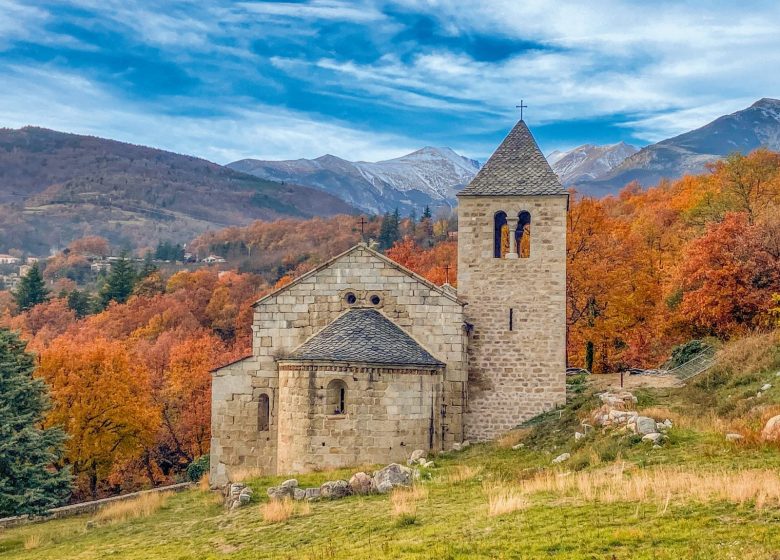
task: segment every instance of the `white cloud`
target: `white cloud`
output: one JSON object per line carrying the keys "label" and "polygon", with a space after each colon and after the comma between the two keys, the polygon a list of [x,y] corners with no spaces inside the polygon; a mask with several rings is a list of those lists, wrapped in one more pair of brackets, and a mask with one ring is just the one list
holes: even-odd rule
{"label": "white cloud", "polygon": [[[34,70],[12,67],[8,73],[0,77],[6,87],[0,90],[0,120],[5,126],[16,127],[32,124],[63,131],[100,136],[202,157],[222,164],[248,157],[267,159],[286,159],[292,156],[312,158],[329,153],[345,158],[377,160],[400,156],[417,148],[416,143],[407,138],[356,129],[346,124],[287,111],[274,107],[233,101],[236,108],[223,115],[208,117],[171,115],[165,108],[177,105],[177,99],[170,99],[159,105],[140,105],[118,98],[115,93],[77,74],[44,68]],[[30,107],[35,107],[34,122],[30,122]]]}

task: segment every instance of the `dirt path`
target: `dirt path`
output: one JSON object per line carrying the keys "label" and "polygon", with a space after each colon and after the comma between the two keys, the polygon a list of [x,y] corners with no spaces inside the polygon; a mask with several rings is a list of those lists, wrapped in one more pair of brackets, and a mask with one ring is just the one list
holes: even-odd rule
{"label": "dirt path", "polygon": [[[683,385],[681,381],[675,376],[655,375],[632,375],[624,374],[623,379],[623,388],[630,390],[634,388],[649,387],[651,388],[656,387],[660,388],[667,387],[679,387]],[[620,374],[595,374],[590,376],[590,380],[593,385],[599,389],[619,389],[621,385]]]}

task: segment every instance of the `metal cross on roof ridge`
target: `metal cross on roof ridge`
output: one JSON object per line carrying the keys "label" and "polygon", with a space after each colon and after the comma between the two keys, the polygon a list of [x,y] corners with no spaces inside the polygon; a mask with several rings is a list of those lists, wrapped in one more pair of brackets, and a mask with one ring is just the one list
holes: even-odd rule
{"label": "metal cross on roof ridge", "polygon": [[523,101],[521,98],[521,103],[515,107],[520,109],[520,119],[522,122],[523,118],[523,109],[529,107],[526,105],[524,105]]}

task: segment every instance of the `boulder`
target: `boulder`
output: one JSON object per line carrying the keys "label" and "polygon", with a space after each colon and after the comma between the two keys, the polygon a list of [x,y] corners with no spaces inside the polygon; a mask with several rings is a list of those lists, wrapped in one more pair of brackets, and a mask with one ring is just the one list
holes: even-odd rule
{"label": "boulder", "polygon": [[575,441],[578,441],[584,438],[585,436],[586,435],[580,432],[575,432],[574,437]]}
{"label": "boulder", "polygon": [[645,435],[657,432],[657,429],[655,420],[649,417],[639,416],[636,420],[636,433],[641,435]]}
{"label": "boulder", "polygon": [[406,463],[410,466],[420,462],[420,459],[425,460],[427,455],[426,451],[420,449],[413,451],[410,457]]}
{"label": "boulder", "polygon": [[305,494],[304,499],[308,501],[314,501],[320,499],[321,495],[321,491],[320,488],[307,488],[304,490]]}
{"label": "boulder", "polygon": [[320,487],[320,495],[322,498],[333,499],[339,499],[348,496],[351,492],[350,487],[348,482],[344,480],[337,480],[335,481],[330,481],[323,483]]}
{"label": "boulder", "polygon": [[558,464],[570,459],[571,456],[570,453],[563,453],[552,460],[553,465],[554,464]]}
{"label": "boulder", "polygon": [[306,490],[301,488],[297,487],[293,489],[293,499],[297,501],[304,500],[306,497]]}
{"label": "boulder", "polygon": [[281,486],[287,488],[293,488],[298,487],[298,483],[297,479],[289,479],[282,482]]}
{"label": "boulder", "polygon": [[369,494],[372,490],[372,477],[364,472],[358,472],[353,474],[348,483],[352,493],[355,494]]}
{"label": "boulder", "polygon": [[423,463],[422,464],[421,466],[428,469],[433,468],[435,467],[435,463],[432,461],[427,461]]}
{"label": "boulder", "polygon": [[652,444],[657,444],[662,440],[663,436],[663,434],[659,433],[655,432],[657,433],[650,433],[643,436],[642,439],[644,441],[648,441],[654,443]]}
{"label": "boulder", "polygon": [[277,486],[273,487],[269,487],[267,490],[267,495],[273,500],[282,500],[288,497],[293,497],[295,487],[289,486]]}
{"label": "boulder", "polygon": [[732,441],[730,442],[738,441],[744,439],[744,436],[738,433],[726,433],[725,436],[726,441]]}
{"label": "boulder", "polygon": [[463,450],[469,447],[470,445],[470,441],[468,440],[466,440],[461,443],[461,450]]}
{"label": "boulder", "polygon": [[380,493],[386,493],[398,486],[411,486],[413,478],[413,474],[412,469],[393,463],[373,473],[373,486],[376,491]]}
{"label": "boulder", "polygon": [[766,383],[761,387],[760,391],[764,392],[772,388],[772,386],[770,383]]}
{"label": "boulder", "polygon": [[525,447],[524,443],[519,443],[513,446],[512,447],[513,450],[517,450],[521,449]]}
{"label": "boulder", "polygon": [[763,440],[768,441],[780,441],[780,414],[769,419],[761,432],[761,436]]}

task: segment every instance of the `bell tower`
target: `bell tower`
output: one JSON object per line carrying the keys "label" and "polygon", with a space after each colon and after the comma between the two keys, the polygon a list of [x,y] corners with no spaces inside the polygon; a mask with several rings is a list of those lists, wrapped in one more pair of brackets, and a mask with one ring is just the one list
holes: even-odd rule
{"label": "bell tower", "polygon": [[520,120],[467,187],[458,194],[458,297],[467,303],[465,313],[470,331],[468,345],[469,395],[464,422],[466,437],[473,440],[491,439],[515,427],[523,421],[565,402],[566,288],[566,221],[568,195],[542,153],[524,121]]}

